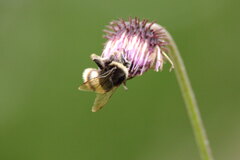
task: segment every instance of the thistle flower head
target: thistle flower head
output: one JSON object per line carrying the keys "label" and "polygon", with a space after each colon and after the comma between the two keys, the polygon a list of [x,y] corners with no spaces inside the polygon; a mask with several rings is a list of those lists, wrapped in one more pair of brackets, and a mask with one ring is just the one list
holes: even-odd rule
{"label": "thistle flower head", "polygon": [[172,65],[173,65],[170,59],[166,53],[168,52],[167,45],[168,45],[166,33],[164,28],[154,22],[148,22],[148,20],[143,20],[141,21],[137,18],[132,19],[130,17],[129,20],[125,21],[121,19],[111,22],[107,27],[108,29],[103,31],[107,34],[104,37],[108,40],[105,45],[102,55],[103,58],[108,58],[113,56],[117,62],[118,61],[121,53],[125,59],[125,60],[129,62],[129,69],[128,67],[129,74],[129,78],[133,78],[133,77],[141,75],[148,70],[152,68],[156,71],[162,70],[164,61],[166,59],[168,59]]}

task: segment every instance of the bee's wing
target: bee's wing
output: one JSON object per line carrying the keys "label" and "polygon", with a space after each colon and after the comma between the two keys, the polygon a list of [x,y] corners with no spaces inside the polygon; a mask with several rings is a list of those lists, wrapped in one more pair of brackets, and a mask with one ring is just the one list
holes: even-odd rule
{"label": "bee's wing", "polygon": [[96,112],[102,108],[104,107],[104,106],[108,101],[117,88],[118,87],[114,87],[113,89],[108,92],[104,93],[105,94],[97,93],[94,103],[92,107],[92,112]]}
{"label": "bee's wing", "polygon": [[99,77],[97,77],[92,79],[91,79],[87,81],[80,86],[79,87],[78,89],[84,91],[93,91],[99,93],[105,93],[105,92],[101,87],[101,86],[100,82]]}

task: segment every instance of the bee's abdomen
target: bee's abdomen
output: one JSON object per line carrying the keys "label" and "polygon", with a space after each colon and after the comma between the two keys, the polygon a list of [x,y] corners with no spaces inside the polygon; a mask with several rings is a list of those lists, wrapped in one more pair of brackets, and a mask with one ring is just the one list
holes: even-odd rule
{"label": "bee's abdomen", "polygon": [[92,68],[88,68],[84,70],[83,75],[83,81],[86,82],[94,78],[98,77],[99,74],[97,69]]}
{"label": "bee's abdomen", "polygon": [[89,90],[99,93],[104,93],[106,92],[103,87],[102,87],[100,83],[100,79],[96,77],[100,76],[99,75],[99,71],[96,69],[92,68],[89,68],[85,69],[83,73],[83,77],[84,85],[80,86],[80,89],[83,90]]}

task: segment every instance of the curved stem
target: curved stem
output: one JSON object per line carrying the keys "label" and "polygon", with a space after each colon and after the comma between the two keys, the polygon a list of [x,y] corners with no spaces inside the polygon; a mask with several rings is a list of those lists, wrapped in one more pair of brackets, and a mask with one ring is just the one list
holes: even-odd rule
{"label": "curved stem", "polygon": [[169,32],[166,31],[170,45],[169,44],[170,52],[170,56],[173,61],[175,67],[175,71],[177,78],[178,82],[180,86],[184,101],[185,101],[187,111],[194,131],[195,136],[199,149],[202,159],[203,160],[213,160],[213,156],[212,155],[211,150],[207,136],[205,130],[201,117],[198,107],[196,99],[192,88],[189,79],[182,59],[179,51],[174,41]]}

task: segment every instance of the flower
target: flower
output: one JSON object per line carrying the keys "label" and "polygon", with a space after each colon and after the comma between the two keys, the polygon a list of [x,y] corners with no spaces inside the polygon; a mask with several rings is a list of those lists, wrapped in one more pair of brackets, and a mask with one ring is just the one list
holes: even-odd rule
{"label": "flower", "polygon": [[137,18],[129,18],[129,20],[125,21],[121,19],[113,21],[107,26],[108,30],[103,30],[106,34],[104,37],[108,40],[105,45],[102,55],[103,58],[115,57],[115,60],[118,61],[119,57],[118,53],[122,53],[124,57],[129,63],[129,69],[128,67],[129,75],[129,79],[141,75],[148,70],[152,68],[156,71],[162,70],[164,61],[166,59],[171,63],[173,69],[173,64],[170,58],[167,56],[168,48],[167,36],[164,28],[154,22],[149,22],[145,19],[141,21]]}

